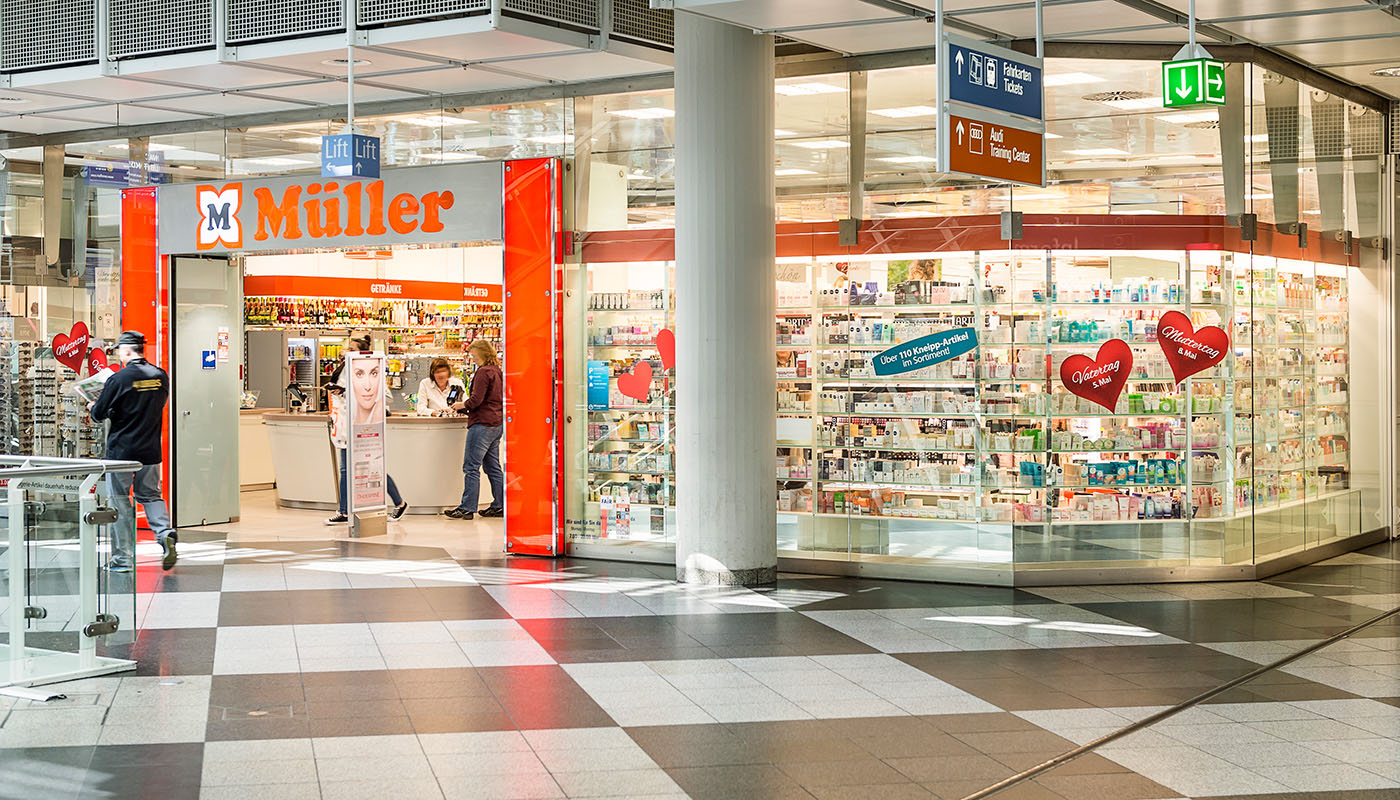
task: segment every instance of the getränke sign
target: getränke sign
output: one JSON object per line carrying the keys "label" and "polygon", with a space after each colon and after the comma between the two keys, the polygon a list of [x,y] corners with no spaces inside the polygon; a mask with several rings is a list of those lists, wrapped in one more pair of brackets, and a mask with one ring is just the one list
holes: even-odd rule
{"label": "getr\u00e4nke sign", "polygon": [[340,180],[309,176],[163,185],[157,188],[158,249],[161,254],[195,254],[397,244],[497,240],[501,238],[503,175],[500,161],[387,170],[379,180]]}

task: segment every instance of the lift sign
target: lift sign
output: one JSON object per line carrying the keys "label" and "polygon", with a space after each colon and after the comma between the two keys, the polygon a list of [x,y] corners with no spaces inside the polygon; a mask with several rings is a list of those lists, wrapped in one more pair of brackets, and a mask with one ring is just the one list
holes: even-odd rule
{"label": "lift sign", "polygon": [[927,335],[911,341],[897,345],[875,355],[872,360],[876,376],[897,375],[937,364],[970,352],[977,347],[976,330],[970,326]]}

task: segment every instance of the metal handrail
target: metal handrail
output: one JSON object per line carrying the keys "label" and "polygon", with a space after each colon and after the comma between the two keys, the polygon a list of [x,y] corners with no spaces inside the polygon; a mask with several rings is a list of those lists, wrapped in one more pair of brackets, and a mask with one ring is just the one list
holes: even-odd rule
{"label": "metal handrail", "polygon": [[6,480],[20,478],[91,474],[129,473],[138,471],[144,465],[134,461],[117,460],[0,455],[0,480]]}

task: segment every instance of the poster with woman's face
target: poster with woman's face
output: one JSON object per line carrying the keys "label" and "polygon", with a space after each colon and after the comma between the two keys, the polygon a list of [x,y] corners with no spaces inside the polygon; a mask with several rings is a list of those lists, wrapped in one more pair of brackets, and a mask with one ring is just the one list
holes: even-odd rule
{"label": "poster with woman's face", "polygon": [[384,360],[377,357],[352,357],[350,364],[350,393],[354,414],[353,425],[374,424],[384,419],[385,407]]}

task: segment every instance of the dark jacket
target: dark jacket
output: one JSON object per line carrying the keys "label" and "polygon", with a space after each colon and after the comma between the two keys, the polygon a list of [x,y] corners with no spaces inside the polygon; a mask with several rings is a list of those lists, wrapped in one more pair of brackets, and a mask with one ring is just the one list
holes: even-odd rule
{"label": "dark jacket", "polygon": [[468,426],[476,425],[501,426],[503,417],[503,376],[500,367],[496,365],[483,365],[476,370],[472,377],[469,397],[465,401],[465,409],[468,415]]}
{"label": "dark jacket", "polygon": [[144,465],[160,464],[162,457],[162,432],[163,410],[169,394],[169,381],[166,371],[149,364],[143,357],[129,362],[106,381],[90,415],[96,420],[110,420],[106,457],[110,459],[137,461]]}

